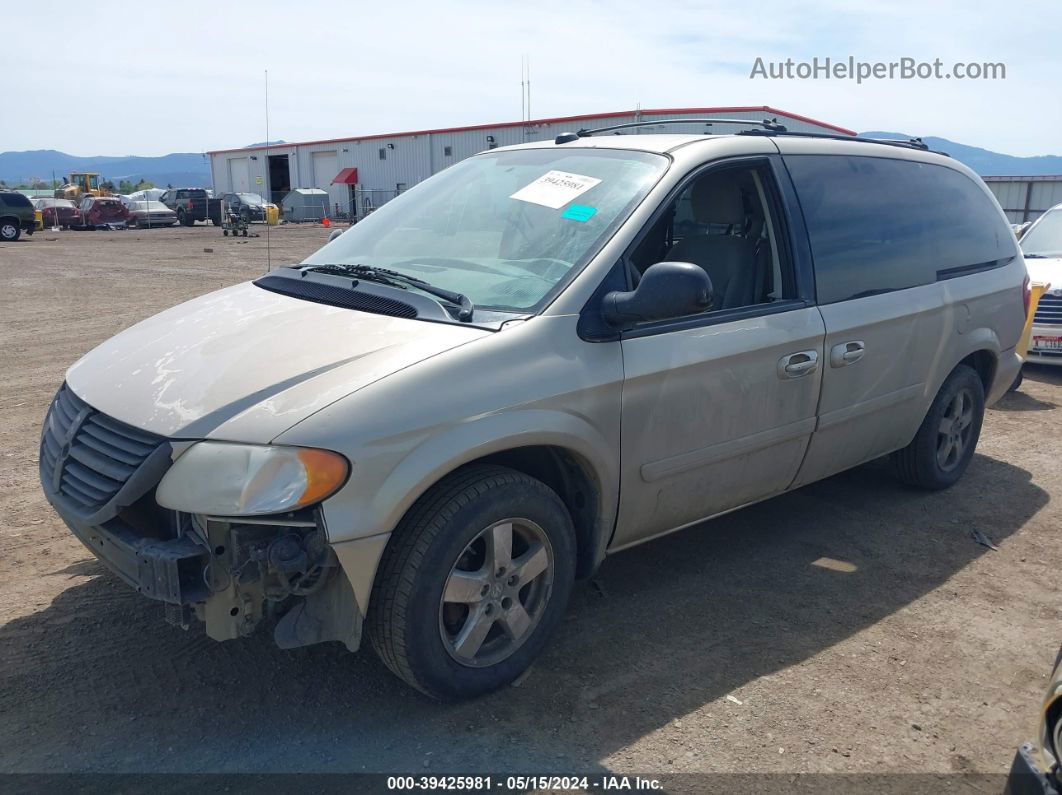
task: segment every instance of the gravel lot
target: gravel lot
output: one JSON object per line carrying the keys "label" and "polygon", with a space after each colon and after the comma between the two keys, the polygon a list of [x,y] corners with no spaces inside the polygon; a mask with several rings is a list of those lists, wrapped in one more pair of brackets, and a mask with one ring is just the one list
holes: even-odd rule
{"label": "gravel lot", "polygon": [[[367,649],[353,656],[336,644],[282,652],[266,633],[223,645],[164,624],[162,606],[139,597],[106,571],[67,531],[40,493],[36,470],[39,429],[47,404],[71,362],[113,333],[179,301],[262,274],[266,266],[266,237],[232,240],[210,227],[151,231],[42,233],[0,248],[0,410],[0,715],[0,771],[206,771],[603,772],[673,774],[688,772],[1005,772],[1017,744],[1031,737],[1050,666],[1062,638],[1060,502],[1062,495],[1062,369],[1028,371],[1023,388],[988,412],[978,453],[963,481],[947,493],[923,494],[899,485],[878,462],[610,558],[593,582],[578,584],[561,633],[522,684],[473,703],[446,706],[423,699],[391,677]],[[271,232],[272,263],[296,262],[326,240],[328,229],[282,226]],[[850,573],[810,565],[823,556],[855,564]],[[970,538],[977,529],[999,546],[995,552]]]}

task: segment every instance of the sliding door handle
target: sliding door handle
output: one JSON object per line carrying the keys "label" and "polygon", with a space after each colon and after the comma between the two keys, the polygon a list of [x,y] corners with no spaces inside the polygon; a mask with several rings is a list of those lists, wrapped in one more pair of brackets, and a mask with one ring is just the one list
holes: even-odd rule
{"label": "sliding door handle", "polygon": [[790,354],[781,358],[778,363],[777,370],[779,377],[785,379],[799,378],[814,372],[818,366],[818,352],[813,350],[809,350]]}
{"label": "sliding door handle", "polygon": [[830,363],[832,367],[837,368],[846,366],[855,363],[862,359],[865,353],[865,346],[864,341],[850,341],[833,346],[830,353]]}

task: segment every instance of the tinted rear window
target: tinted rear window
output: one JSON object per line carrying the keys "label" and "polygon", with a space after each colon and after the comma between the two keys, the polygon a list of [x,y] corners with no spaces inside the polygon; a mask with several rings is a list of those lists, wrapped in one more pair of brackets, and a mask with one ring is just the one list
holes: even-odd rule
{"label": "tinted rear window", "polygon": [[32,204],[27,196],[19,193],[7,192],[4,193],[0,193],[0,201],[2,201],[11,207],[27,207],[32,208]]}
{"label": "tinted rear window", "polygon": [[995,203],[967,176],[948,167],[914,161],[867,157],[802,155],[785,158],[801,203],[813,253],[819,303],[828,303],[923,285],[1007,260],[1016,254],[1013,237]]}

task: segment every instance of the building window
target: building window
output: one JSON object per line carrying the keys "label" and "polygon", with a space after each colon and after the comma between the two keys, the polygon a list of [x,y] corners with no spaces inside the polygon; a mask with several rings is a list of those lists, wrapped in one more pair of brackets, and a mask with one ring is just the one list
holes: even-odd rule
{"label": "building window", "polygon": [[380,148],[379,151],[379,159],[384,160],[388,159],[387,158],[387,149],[385,148]]}
{"label": "building window", "polygon": [[452,146],[444,146],[443,154],[447,157],[452,156]]}

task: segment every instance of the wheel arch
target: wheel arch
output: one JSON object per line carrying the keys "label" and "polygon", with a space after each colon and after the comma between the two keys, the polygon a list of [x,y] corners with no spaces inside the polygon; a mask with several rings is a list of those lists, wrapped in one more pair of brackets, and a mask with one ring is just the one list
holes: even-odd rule
{"label": "wheel arch", "polygon": [[999,371],[999,362],[1003,349],[998,336],[993,329],[986,327],[977,327],[960,336],[960,345],[950,351],[951,364],[947,367],[942,367],[937,371],[935,382],[928,384],[926,398],[931,402],[952,372],[960,365],[966,365],[975,370],[980,378],[987,397]]}
{"label": "wheel arch", "polygon": [[595,571],[603,556],[598,554],[599,540],[609,534],[599,521],[604,509],[601,503],[601,489],[596,472],[587,460],[569,448],[552,445],[531,445],[509,449],[486,455],[465,465],[488,463],[506,467],[523,473],[544,483],[557,493],[567,509],[572,520],[576,538],[576,577],[588,577]]}
{"label": "wheel arch", "polygon": [[958,364],[971,367],[979,376],[986,396],[989,392],[994,381],[996,372],[998,368],[998,352],[987,348],[981,348],[965,356]]}
{"label": "wheel arch", "polygon": [[[386,555],[386,544],[370,543],[388,537],[416,503],[433,486],[460,469],[475,463],[490,463],[508,467],[541,480],[557,492],[570,513],[576,533],[577,577],[590,576],[603,559],[614,528],[618,501],[618,449],[584,419],[566,412],[538,409],[491,415],[451,427],[447,432],[424,441],[400,459],[381,469],[353,455],[353,474],[347,486],[321,506],[329,529],[329,538],[346,569],[362,609],[366,608],[368,594],[376,575],[378,559],[354,561],[347,551],[375,549],[374,557]],[[370,483],[359,483],[359,469],[362,462],[368,475],[386,468],[386,474]]]}

